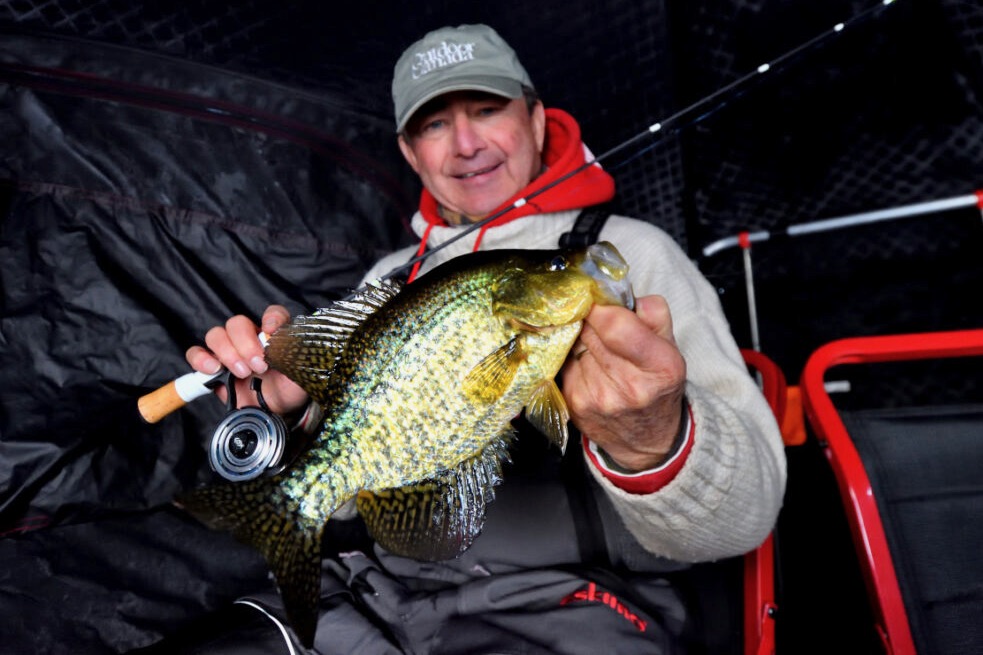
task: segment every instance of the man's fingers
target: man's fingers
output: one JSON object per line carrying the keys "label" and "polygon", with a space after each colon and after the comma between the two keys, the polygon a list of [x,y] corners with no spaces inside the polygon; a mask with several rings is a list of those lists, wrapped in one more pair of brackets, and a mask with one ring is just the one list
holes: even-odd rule
{"label": "man's fingers", "polygon": [[291,316],[289,311],[283,305],[271,305],[265,310],[261,320],[261,324],[263,332],[268,335],[272,335],[279,328],[290,320]]}
{"label": "man's fingers", "polygon": [[258,338],[258,330],[251,320],[243,316],[237,316],[229,319],[224,327],[220,326],[213,327],[205,335],[206,346],[221,363],[238,377],[244,379],[255,373],[261,374],[268,369],[263,356],[263,347]]}
{"label": "man's fingers", "polygon": [[186,351],[186,359],[190,366],[195,370],[207,374],[213,374],[218,372],[222,367],[222,363],[210,352],[206,349],[200,346],[193,346]]}
{"label": "man's fingers", "polygon": [[[249,317],[238,315],[228,319],[224,326],[215,326],[205,334],[205,346],[193,346],[186,351],[186,359],[194,370],[208,374],[215,374],[224,366],[239,380],[236,385],[240,399],[251,396],[252,392],[247,385],[247,380],[254,376],[262,376],[266,382],[264,396],[270,400],[270,407],[277,411],[274,405],[288,411],[301,406],[307,397],[303,390],[280,374],[266,375],[270,370],[265,360],[265,348],[259,337],[260,329]],[[283,305],[271,305],[265,311],[261,319],[262,331],[268,335],[274,332],[290,320],[290,312]],[[224,400],[226,396],[224,387],[219,387],[216,392]]]}

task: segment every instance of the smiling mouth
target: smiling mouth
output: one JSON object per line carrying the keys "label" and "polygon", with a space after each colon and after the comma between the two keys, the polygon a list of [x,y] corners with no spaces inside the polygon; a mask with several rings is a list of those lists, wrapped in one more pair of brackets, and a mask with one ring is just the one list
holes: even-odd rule
{"label": "smiling mouth", "polygon": [[481,175],[489,173],[495,170],[500,164],[495,164],[495,165],[482,169],[453,176],[459,179],[469,179]]}

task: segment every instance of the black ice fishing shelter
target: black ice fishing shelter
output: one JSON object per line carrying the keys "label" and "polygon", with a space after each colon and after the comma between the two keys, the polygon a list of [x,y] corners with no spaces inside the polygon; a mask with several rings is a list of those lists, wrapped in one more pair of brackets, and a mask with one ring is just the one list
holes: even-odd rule
{"label": "black ice fishing shelter", "polygon": [[[210,479],[204,445],[224,411],[217,401],[201,400],[151,427],[136,415],[136,398],[187,370],[183,354],[208,328],[235,313],[258,314],[272,300],[306,311],[345,294],[379,256],[412,241],[407,226],[419,189],[395,146],[389,90],[391,67],[401,50],[425,31],[446,24],[489,22],[516,48],[545,102],[579,118],[587,145],[598,155],[642,135],[601,162],[617,179],[621,210],[659,225],[680,241],[718,289],[741,346],[751,346],[742,250],[734,247],[706,256],[704,245],[748,231],[769,231],[774,237],[752,247],[760,345],[794,381],[811,351],[843,336],[978,327],[983,321],[983,230],[978,207],[968,206],[805,237],[787,236],[786,228],[805,222],[975,193],[983,183],[983,5],[953,0],[758,1],[730,0],[527,3],[393,2],[336,3],[7,0],[0,2],[0,615],[0,643],[35,652],[110,653],[141,645],[267,578],[260,557],[224,535],[209,533],[166,506],[177,492]],[[817,474],[818,452],[790,452],[790,493],[783,515],[788,619],[778,642],[800,646],[828,633],[812,612],[823,596],[799,585],[798,565],[812,566],[809,533],[824,482],[799,485]],[[853,584],[849,555],[822,570]]]}

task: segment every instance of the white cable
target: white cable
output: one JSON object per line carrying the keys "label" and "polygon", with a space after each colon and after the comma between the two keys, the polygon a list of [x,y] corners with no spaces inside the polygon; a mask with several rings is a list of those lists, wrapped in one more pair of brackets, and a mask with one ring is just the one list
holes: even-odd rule
{"label": "white cable", "polygon": [[250,600],[245,599],[241,599],[234,602],[234,604],[239,604],[251,607],[259,611],[272,621],[279,629],[288,648],[290,655],[298,655],[290,638],[285,625],[278,619],[260,605]]}

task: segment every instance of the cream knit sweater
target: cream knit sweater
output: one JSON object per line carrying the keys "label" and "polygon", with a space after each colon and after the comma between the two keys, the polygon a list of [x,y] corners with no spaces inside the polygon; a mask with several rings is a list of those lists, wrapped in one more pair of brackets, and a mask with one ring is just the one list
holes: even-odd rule
{"label": "cream knit sweater", "polygon": [[[686,395],[695,421],[694,445],[682,469],[670,483],[656,493],[639,495],[620,490],[592,466],[592,473],[612,501],[631,533],[653,554],[683,562],[707,561],[740,554],[759,546],[774,526],[785,490],[786,468],[782,441],[774,417],[743,362],[713,288],[668,234],[651,224],[620,216],[610,217],[599,237],[614,244],[627,260],[636,297],[659,293],[667,299],[672,314],[675,339],[687,363]],[[556,249],[560,235],[572,227],[578,210],[526,217],[487,230],[481,242],[481,250],[507,248]],[[472,251],[477,233],[472,233],[426,259],[421,273],[444,261]],[[385,257],[370,270],[365,280],[380,278],[410,259],[416,248],[407,248]],[[460,233],[464,227],[433,227],[427,243],[433,248]],[[427,225],[418,212],[411,223],[417,234],[422,235]]]}

